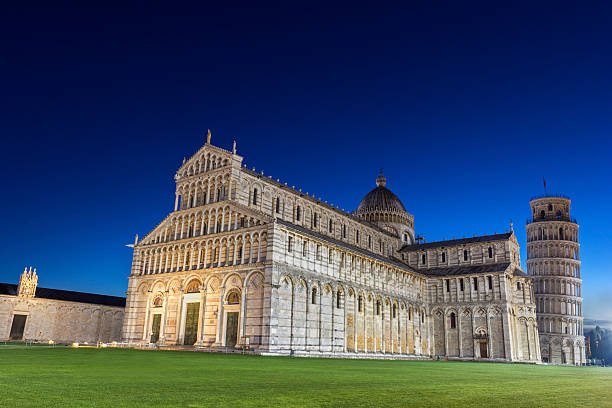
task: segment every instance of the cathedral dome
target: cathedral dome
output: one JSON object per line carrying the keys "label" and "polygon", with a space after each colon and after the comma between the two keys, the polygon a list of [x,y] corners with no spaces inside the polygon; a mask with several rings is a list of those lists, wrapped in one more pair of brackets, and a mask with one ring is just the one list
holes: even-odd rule
{"label": "cathedral dome", "polygon": [[398,197],[386,187],[386,179],[381,172],[376,181],[377,187],[369,192],[360,202],[354,214],[362,219],[374,224],[400,238],[405,243],[410,244],[414,242],[414,217],[407,212],[404,206]]}
{"label": "cathedral dome", "polygon": [[376,180],[377,187],[369,192],[360,202],[356,210],[356,214],[362,214],[368,212],[392,212],[407,213],[403,204],[395,194],[385,187],[386,183],[386,179],[381,172],[379,176]]}

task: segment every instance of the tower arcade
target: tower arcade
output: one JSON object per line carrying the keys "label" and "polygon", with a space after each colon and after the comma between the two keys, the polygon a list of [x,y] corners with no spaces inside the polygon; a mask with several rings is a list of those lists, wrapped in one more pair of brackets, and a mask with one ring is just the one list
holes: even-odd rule
{"label": "tower arcade", "polygon": [[585,358],[583,328],[581,282],[580,268],[578,224],[570,214],[570,197],[552,194],[534,197],[530,202],[532,217],[527,220],[527,271],[534,279],[535,294],[542,361],[559,364],[583,364]]}

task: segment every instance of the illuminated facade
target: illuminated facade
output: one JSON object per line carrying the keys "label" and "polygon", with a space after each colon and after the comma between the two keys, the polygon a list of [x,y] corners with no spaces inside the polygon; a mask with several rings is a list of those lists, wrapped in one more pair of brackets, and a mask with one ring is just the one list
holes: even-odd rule
{"label": "illuminated facade", "polygon": [[38,274],[31,267],[21,274],[18,285],[5,283],[0,283],[0,341],[54,342],[69,344],[74,342],[95,344],[99,342],[111,342],[120,340],[123,321],[125,298],[95,294],[38,287]]}
{"label": "illuminated facade", "polygon": [[559,195],[546,194],[530,200],[532,216],[527,223],[527,270],[534,280],[541,353],[543,362],[577,365],[585,364],[585,340],[583,334],[582,302],[579,246],[579,226],[576,221],[570,214],[570,198]]}
{"label": "illuminated facade", "polygon": [[349,213],[272,178],[244,167],[235,146],[230,151],[211,145],[209,132],[206,143],[176,171],[176,194],[174,210],[143,238],[135,241],[122,339],[133,344],[151,343],[225,349],[248,347],[263,354],[366,357],[485,359],[503,361],[540,361],[532,281],[520,268],[519,247],[513,232],[441,242],[416,243],[413,218],[386,185],[385,176],[379,175],[374,189],[364,197],[354,213]]}

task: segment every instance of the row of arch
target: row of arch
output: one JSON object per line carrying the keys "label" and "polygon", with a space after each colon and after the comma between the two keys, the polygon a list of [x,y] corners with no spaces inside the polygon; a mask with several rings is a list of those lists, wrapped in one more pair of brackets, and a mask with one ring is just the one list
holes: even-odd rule
{"label": "row of arch", "polygon": [[177,186],[177,203],[180,199],[180,204],[176,209],[184,210],[209,204],[226,200],[228,199],[235,183],[231,182],[229,174],[221,174],[202,178],[196,181],[185,182]]}
{"label": "row of arch", "polygon": [[422,303],[384,293],[341,284],[331,281],[308,279],[301,275],[283,274],[280,279],[279,296],[279,324],[284,330],[279,330],[279,343],[282,347],[297,351],[350,352],[366,352],[412,354],[427,354],[427,326],[428,322],[426,309]]}
{"label": "row of arch", "polygon": [[562,279],[544,278],[538,278],[535,282],[536,293],[539,295],[543,294],[566,295],[578,297],[581,297],[581,286],[580,282]]}
{"label": "row of arch", "polygon": [[180,174],[184,178],[208,171],[216,169],[216,168],[228,166],[230,162],[228,154],[219,154],[203,151],[194,161],[192,157],[193,162],[188,165]]}
{"label": "row of arch", "polygon": [[532,276],[559,276],[575,278],[580,278],[580,267],[578,262],[563,260],[529,260],[527,263],[527,267],[528,273]]}
{"label": "row of arch", "polygon": [[579,260],[579,246],[574,244],[569,245],[565,244],[554,244],[542,242],[543,243],[532,243],[527,246],[527,259],[546,258],[564,258],[576,260]]}
{"label": "row of arch", "polygon": [[232,209],[229,205],[222,205],[202,210],[170,215],[142,241],[145,244],[150,244],[161,243],[190,238],[205,235],[230,231],[262,225],[262,221],[241,211]]}
{"label": "row of arch", "polygon": [[398,244],[399,235],[396,240],[375,228],[364,225],[362,220],[357,217],[347,213],[339,214],[337,210],[331,210],[318,203],[313,203],[309,200],[299,197],[304,194],[300,192],[287,192],[280,188],[275,188],[267,181],[251,177],[247,177],[242,187],[249,192],[248,200],[245,204],[273,217],[281,219],[317,232],[358,246],[382,254],[392,254],[394,249]]}
{"label": "row of arch", "polygon": [[563,298],[557,297],[539,296],[536,300],[537,309],[538,313],[548,313],[572,316],[582,316],[581,301],[574,299]]}
{"label": "row of arch", "polygon": [[538,316],[538,328],[540,334],[564,334],[582,336],[583,334],[583,323],[581,319],[564,318],[560,317],[546,316]]}
{"label": "row of arch", "polygon": [[[148,279],[139,283],[133,292],[128,293],[128,312],[133,320],[140,321],[140,325],[131,325],[130,333],[125,333],[129,339],[136,341],[154,342],[161,341],[166,344],[182,344],[223,345],[226,326],[224,310],[235,312],[239,311],[240,316],[238,334],[239,339],[248,336],[259,345],[263,334],[264,300],[263,296],[265,283],[263,273],[258,269],[239,273],[231,272],[224,275],[214,274],[205,275],[194,273],[180,277]],[[199,317],[189,325],[185,321],[186,305],[198,303]],[[197,334],[192,330],[191,342],[187,342],[187,327],[197,330]],[[156,330],[153,327],[153,319],[156,315],[161,317]]]}
{"label": "row of arch", "polygon": [[410,265],[420,268],[426,267],[445,266],[451,262],[449,255],[452,255],[452,260],[460,264],[471,264],[477,262],[495,262],[506,261],[505,252],[502,247],[494,245],[474,245],[467,247],[460,247],[449,249],[444,249],[416,250],[408,252],[405,257],[402,254],[402,259],[407,259]]}
{"label": "row of arch", "polygon": [[556,225],[541,226],[532,224],[532,226],[528,226],[527,238],[527,242],[541,241],[546,240],[557,240],[578,242],[578,226],[561,226],[557,227]]}
{"label": "row of arch", "polygon": [[199,240],[186,244],[165,246],[142,249],[139,254],[141,265],[140,275],[146,275],[200,269],[264,262],[266,258],[267,242],[267,232],[254,231],[249,233],[237,234],[232,236],[203,240]]}
{"label": "row of arch", "polygon": [[425,290],[425,280],[397,268],[362,255],[327,244],[321,240],[312,239],[287,231],[286,242],[285,263],[293,266],[357,284],[375,288],[389,292],[410,296],[415,296]]}

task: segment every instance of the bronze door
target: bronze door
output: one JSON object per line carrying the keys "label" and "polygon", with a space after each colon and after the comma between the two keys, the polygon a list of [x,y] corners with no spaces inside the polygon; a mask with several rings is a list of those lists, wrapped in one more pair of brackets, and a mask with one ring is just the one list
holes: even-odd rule
{"label": "bronze door", "polygon": [[200,303],[187,303],[186,318],[185,322],[184,341],[184,345],[192,345],[196,343],[197,337],[198,325],[199,309]]}
{"label": "bronze door", "polygon": [[234,347],[237,342],[238,320],[238,312],[227,312],[226,346],[229,347]]}
{"label": "bronze door", "polygon": [[485,341],[481,341],[480,344],[480,354],[481,358],[488,358],[487,342]]}
{"label": "bronze door", "polygon": [[15,314],[13,318],[9,339],[12,340],[22,340],[23,336],[27,315],[23,315]]}
{"label": "bronze door", "polygon": [[159,339],[160,332],[161,314],[154,314],[153,317],[152,329],[152,333],[150,341],[152,343],[156,343]]}

